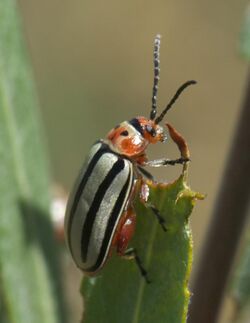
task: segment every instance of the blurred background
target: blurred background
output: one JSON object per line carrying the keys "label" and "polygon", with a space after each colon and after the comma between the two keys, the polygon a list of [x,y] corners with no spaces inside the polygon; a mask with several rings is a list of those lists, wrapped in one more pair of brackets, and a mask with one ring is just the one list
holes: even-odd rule
{"label": "blurred background", "polygon": [[[101,138],[116,124],[138,115],[148,116],[151,106],[153,74],[153,38],[158,33],[162,34],[160,87],[158,98],[161,109],[165,106],[180,84],[189,79],[198,80],[198,85],[188,88],[165,119],[175,126],[184,136],[189,144],[192,161],[189,174],[189,182],[194,190],[207,194],[205,201],[198,203],[192,215],[192,226],[194,242],[194,273],[222,175],[224,165],[231,142],[243,96],[247,72],[247,65],[240,55],[238,49],[240,31],[247,0],[212,1],[207,2],[195,0],[183,1],[96,1],[35,0],[31,1],[19,0],[23,21],[25,35],[33,65],[44,125],[48,149],[51,160],[51,172],[55,183],[61,186],[67,194],[90,146],[96,139]],[[149,149],[150,159],[163,157],[174,158],[179,156],[176,146],[170,142]],[[180,173],[180,167],[169,167],[154,173],[159,180],[170,181]],[[81,298],[77,296],[72,303],[81,310]],[[79,282],[71,281],[68,288],[74,290],[79,286]],[[73,268],[75,277],[80,277],[78,270]]]}

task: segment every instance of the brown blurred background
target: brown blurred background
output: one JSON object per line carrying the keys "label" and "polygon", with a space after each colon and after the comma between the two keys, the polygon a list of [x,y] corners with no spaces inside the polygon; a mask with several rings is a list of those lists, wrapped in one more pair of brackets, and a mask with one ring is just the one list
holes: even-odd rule
{"label": "brown blurred background", "polygon": [[[161,75],[159,95],[159,106],[163,108],[180,84],[189,79],[198,80],[198,85],[191,87],[184,93],[166,119],[176,127],[185,137],[189,143],[192,161],[190,169],[189,180],[193,189],[207,194],[206,200],[198,203],[192,216],[192,226],[194,238],[194,270],[218,189],[241,103],[247,71],[247,65],[240,56],[238,49],[240,29],[247,0],[205,1],[192,0],[186,1],[95,1],[37,0],[29,1],[19,0],[24,22],[24,30],[34,68],[48,148],[51,160],[51,169],[54,180],[69,190],[85,155],[90,145],[97,139],[102,137],[118,122],[129,119],[137,115],[150,115],[153,74],[152,52],[154,36],[158,33],[162,34],[161,59]],[[168,156],[174,158],[179,155],[176,148],[170,141],[165,145],[159,145],[149,150],[151,158]],[[159,179],[170,180],[176,177],[180,170],[178,166],[174,169],[169,167],[155,174]]]}

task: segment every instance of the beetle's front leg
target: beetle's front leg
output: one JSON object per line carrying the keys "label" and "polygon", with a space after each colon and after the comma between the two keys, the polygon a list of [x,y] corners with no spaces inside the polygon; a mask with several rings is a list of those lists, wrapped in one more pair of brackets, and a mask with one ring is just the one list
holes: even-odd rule
{"label": "beetle's front leg", "polygon": [[172,160],[170,159],[161,159],[149,161],[145,161],[143,166],[158,167],[170,165],[172,166],[178,164],[184,164],[190,161],[190,159],[188,158],[180,157],[180,158]]}

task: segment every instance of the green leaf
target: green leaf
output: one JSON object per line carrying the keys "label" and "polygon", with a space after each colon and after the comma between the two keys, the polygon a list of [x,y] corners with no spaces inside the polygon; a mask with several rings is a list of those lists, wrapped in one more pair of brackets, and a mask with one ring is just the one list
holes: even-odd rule
{"label": "green leaf", "polygon": [[82,286],[82,292],[85,304],[84,323],[100,322],[105,323],[135,323],[139,322],[148,323],[156,322],[175,323],[186,322],[187,308],[189,301],[189,293],[187,285],[192,263],[192,238],[188,223],[189,216],[197,199],[202,198],[201,194],[193,193],[186,184],[183,174],[179,179],[170,184],[150,184],[150,202],[156,206],[166,221],[167,232],[164,232],[152,212],[137,200],[136,205],[137,222],[135,235],[131,243],[137,250],[152,282],[148,285],[140,275],[134,260],[124,260],[115,255],[106,264],[101,276],[93,278],[84,278]]}
{"label": "green leaf", "polygon": [[20,23],[15,0],[2,0],[0,4],[0,160],[0,280],[0,322],[29,323],[44,323],[65,322],[63,307],[60,284],[58,278],[58,258],[49,215],[49,187],[48,170],[41,133],[40,117],[30,69],[20,30]]}

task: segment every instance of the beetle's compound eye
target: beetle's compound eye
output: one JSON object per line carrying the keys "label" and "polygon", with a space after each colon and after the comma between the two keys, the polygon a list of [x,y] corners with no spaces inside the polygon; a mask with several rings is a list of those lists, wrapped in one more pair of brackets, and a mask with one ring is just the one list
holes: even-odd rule
{"label": "beetle's compound eye", "polygon": [[128,136],[128,134],[129,134],[127,130],[125,130],[121,132],[120,135],[123,136]]}
{"label": "beetle's compound eye", "polygon": [[150,125],[146,125],[146,127],[145,127],[147,132],[153,137],[157,136],[156,135],[156,132],[154,128]]}

